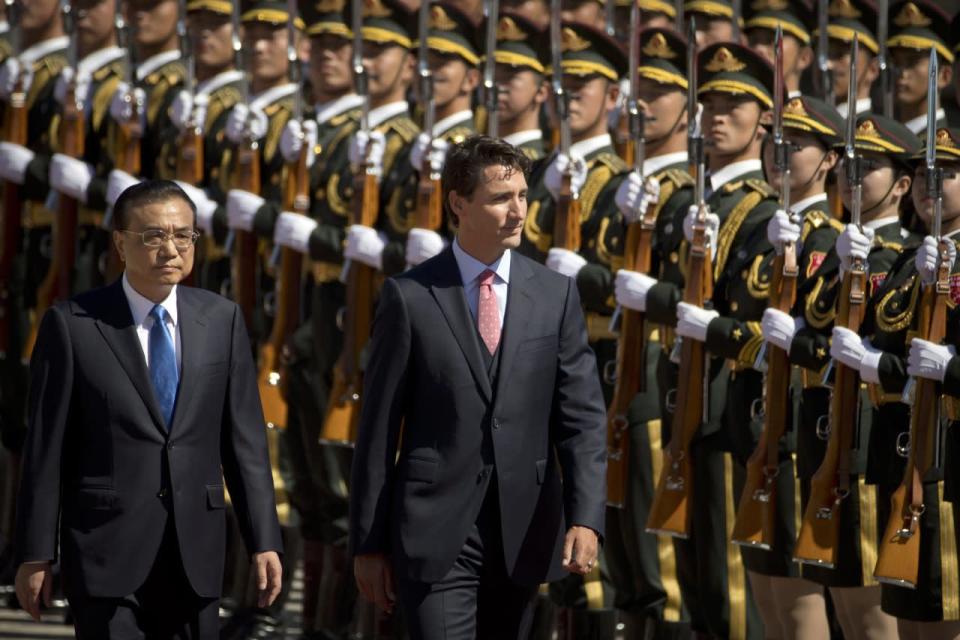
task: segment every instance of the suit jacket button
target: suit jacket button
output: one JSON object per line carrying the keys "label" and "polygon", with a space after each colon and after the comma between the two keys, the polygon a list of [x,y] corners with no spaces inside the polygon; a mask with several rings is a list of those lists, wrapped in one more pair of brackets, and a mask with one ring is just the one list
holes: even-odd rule
{"label": "suit jacket button", "polygon": [[168,490],[165,488],[159,491],[157,495],[158,498],[165,499],[168,495]]}
{"label": "suit jacket button", "polygon": [[169,441],[166,446],[166,447],[168,450],[172,450],[174,449],[174,445],[173,441]]}
{"label": "suit jacket button", "polygon": [[498,419],[494,418],[492,423],[495,430],[499,430],[501,425],[500,426],[500,422]]}

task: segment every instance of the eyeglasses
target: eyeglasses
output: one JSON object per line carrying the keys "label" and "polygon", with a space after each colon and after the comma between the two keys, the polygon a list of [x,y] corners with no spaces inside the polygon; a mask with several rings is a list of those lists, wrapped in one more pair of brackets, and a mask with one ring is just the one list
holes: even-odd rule
{"label": "eyeglasses", "polygon": [[201,234],[192,230],[178,230],[171,233],[160,229],[151,229],[146,231],[140,232],[128,230],[123,230],[121,232],[140,236],[142,241],[143,245],[149,248],[158,248],[164,245],[171,237],[174,245],[178,250],[183,251],[193,246]]}

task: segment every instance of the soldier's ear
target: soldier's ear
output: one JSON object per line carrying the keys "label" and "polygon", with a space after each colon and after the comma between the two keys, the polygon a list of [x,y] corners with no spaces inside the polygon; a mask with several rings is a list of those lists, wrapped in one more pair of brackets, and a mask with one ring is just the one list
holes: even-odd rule
{"label": "soldier's ear", "polygon": [[763,110],[760,115],[760,125],[773,125],[773,112],[770,110]]}
{"label": "soldier's ear", "polygon": [[938,88],[942,89],[950,85],[953,77],[953,67],[949,64],[943,64],[939,67]]}

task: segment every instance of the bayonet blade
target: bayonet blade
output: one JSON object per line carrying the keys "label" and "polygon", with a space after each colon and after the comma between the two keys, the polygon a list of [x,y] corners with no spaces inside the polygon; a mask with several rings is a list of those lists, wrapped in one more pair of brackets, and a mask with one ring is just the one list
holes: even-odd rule
{"label": "bayonet blade", "polygon": [[638,67],[640,62],[639,35],[640,13],[638,1],[633,0],[631,6],[629,34],[629,96],[627,106],[631,136],[634,146],[633,167],[643,178],[642,167],[645,159],[644,136],[644,115],[639,107]]}
{"label": "bayonet blade", "polygon": [[888,0],[878,0],[878,25],[877,30],[879,49],[878,59],[882,98],[881,111],[884,116],[894,117],[892,77],[892,68],[890,62],[887,42],[889,29]]}
{"label": "bayonet blade", "polygon": [[418,72],[420,83],[420,96],[424,109],[424,116],[423,131],[432,139],[434,134],[433,129],[435,122],[435,107],[433,97],[433,75],[429,66],[428,57],[429,48],[428,41],[430,4],[429,0],[421,0],[418,17],[418,33],[419,37],[418,58]]}
{"label": "bayonet blade", "polygon": [[818,34],[816,50],[817,66],[818,71],[817,76],[820,91],[823,98],[827,103],[833,105],[835,101],[832,79],[829,67],[829,37],[828,33],[829,13],[829,0],[817,0],[817,16]]}
{"label": "bayonet blade", "polygon": [[487,18],[486,29],[486,57],[484,67],[484,96],[487,107],[487,134],[495,139],[498,135],[498,124],[497,99],[498,89],[495,76],[496,62],[495,57],[499,11],[499,0],[487,0],[485,9]]}
{"label": "bayonet blade", "polygon": [[239,2],[232,2],[232,28],[231,41],[234,54],[235,65],[237,70],[241,72],[241,77],[239,82],[241,95],[242,104],[249,104],[250,100],[249,87],[241,37],[241,19],[240,14],[241,8]]}
{"label": "bayonet blade", "polygon": [[351,26],[353,42],[352,54],[352,66],[356,93],[363,98],[361,112],[360,131],[369,131],[369,100],[367,94],[367,78],[363,60],[362,14],[363,0],[352,0],[351,9]]}
{"label": "bayonet blade", "polygon": [[938,63],[936,50],[932,47],[930,50],[927,89],[927,118],[926,141],[926,165],[928,172],[928,180],[930,174],[935,166],[936,160],[936,150],[935,146],[936,138],[936,119],[938,87],[937,89]]}
{"label": "bayonet blade", "polygon": [[[302,80],[301,66],[296,44],[296,26],[295,22],[298,15],[297,0],[287,0],[287,9],[288,13],[287,28],[288,42],[287,47],[288,67],[288,71],[290,82],[300,85]],[[302,87],[299,87],[294,97],[294,108],[293,119],[297,121],[302,121],[303,117],[302,96]]]}

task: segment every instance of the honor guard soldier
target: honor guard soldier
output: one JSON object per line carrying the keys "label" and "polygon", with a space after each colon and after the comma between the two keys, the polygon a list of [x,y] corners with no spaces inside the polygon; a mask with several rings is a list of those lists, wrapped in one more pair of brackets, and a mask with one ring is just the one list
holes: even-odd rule
{"label": "honor guard soldier", "polygon": [[562,10],[561,19],[565,22],[574,22],[590,26],[597,30],[605,31],[607,26],[606,11],[606,3],[599,0],[562,0],[561,5]]}
{"label": "honor guard soldier", "polygon": [[[647,290],[660,278],[682,285],[679,255],[683,219],[693,201],[693,181],[689,174],[686,133],[688,116],[686,106],[689,84],[683,62],[689,57],[685,38],[667,28],[647,28],[640,32],[637,99],[644,115],[644,161],[640,171],[631,171],[616,192],[616,204],[629,228],[649,218],[656,223],[650,242],[650,274],[633,271],[633,264],[616,271],[615,292],[618,306],[645,314]],[[615,593],[614,602],[629,637],[674,637],[689,629],[682,606],[672,543],[668,537],[645,532],[650,503],[669,430],[669,413],[661,417],[659,368],[668,365],[673,332],[671,327],[668,336],[657,320],[647,313],[644,360],[646,388],[633,398],[627,413],[629,436],[626,490],[621,509],[609,509],[604,555]],[[675,387],[676,368],[668,386]]]}
{"label": "honor guard soldier", "polygon": [[[688,243],[695,239],[695,228],[702,228],[712,254],[713,296],[705,302],[711,309],[680,301],[680,291],[661,281],[648,292],[647,309],[659,306],[658,317],[667,317],[676,304],[677,336],[702,343],[710,353],[708,390],[695,391],[708,399],[708,406],[691,422],[691,406],[676,405],[672,421],[675,438],[683,421],[698,425],[689,449],[693,478],[688,538],[675,540],[682,595],[691,615],[694,631],[725,637],[754,637],[760,623],[748,588],[741,551],[730,541],[735,505],[734,476],[753,449],[750,404],[761,395],[762,376],[752,368],[761,342],[759,320],[766,305],[770,274],[760,268],[772,249],[766,235],[767,222],[777,208],[776,193],[763,179],[760,155],[764,134],[762,126],[773,107],[773,70],[763,57],[736,43],[722,43],[709,46],[698,55],[699,95],[703,103],[701,125],[709,151],[704,195],[708,212],[692,207],[684,221],[684,232]],[[666,390],[669,400],[678,393]]]}
{"label": "honor guard soldier", "polygon": [[[762,319],[765,339],[786,349],[793,364],[801,367],[801,390],[797,439],[797,472],[806,514],[814,486],[835,462],[824,457],[837,419],[834,415],[837,394],[847,393],[857,434],[838,457],[850,460],[845,482],[849,492],[836,515],[839,534],[832,568],[797,551],[803,578],[827,587],[845,637],[861,638],[865,628],[892,631],[892,618],[879,611],[879,588],[872,574],[877,548],[876,487],[866,482],[865,462],[872,421],[866,396],[861,397],[859,381],[849,389],[834,385],[830,364],[830,338],[840,310],[847,307],[844,274],[849,273],[853,259],[863,259],[865,288],[862,305],[867,305],[910,237],[901,224],[899,213],[911,184],[906,160],[920,148],[919,140],[904,126],[890,118],[868,113],[858,118],[854,141],[856,153],[862,157],[862,182],[859,212],[863,233],[853,224],[845,226],[817,215],[807,216],[808,223],[822,221],[802,240],[806,275],[799,287],[793,318],[769,308]],[[846,211],[852,211],[854,195],[846,158],[839,168],[839,186]]]}
{"label": "honor guard soldier", "polygon": [[748,4],[749,10],[745,18],[745,35],[750,46],[773,64],[774,60],[774,37],[777,27],[781,28],[783,36],[783,69],[787,98],[799,97],[801,77],[814,61],[811,35],[813,16],[803,2],[784,3],[780,0],[759,0]]}
{"label": "honor guard soldier", "polygon": [[[948,43],[952,41],[949,32],[950,18],[938,4],[925,0],[907,0],[890,6],[891,34],[887,42],[892,61],[897,71],[894,99],[897,111],[897,118],[922,139],[928,126],[927,117],[927,81],[929,54],[931,47],[937,51],[939,65],[938,90],[942,90],[951,84],[954,55]],[[939,104],[939,91],[937,97],[936,128],[946,127],[946,114]]]}
{"label": "honor guard soldier", "polygon": [[[897,632],[901,638],[952,637],[960,632],[960,616],[956,576],[956,523],[952,502],[944,500],[944,474],[950,467],[948,455],[955,452],[945,428],[954,415],[950,404],[939,410],[940,380],[921,395],[921,378],[929,381],[942,358],[940,339],[956,345],[956,308],[959,277],[955,260],[958,207],[956,166],[960,155],[957,130],[939,129],[935,137],[935,171],[942,171],[942,190],[935,188],[942,199],[942,219],[934,223],[937,197],[931,197],[923,155],[919,155],[913,182],[913,202],[930,235],[902,252],[873,296],[860,337],[835,327],[831,355],[846,366],[859,367],[861,379],[869,385],[874,406],[867,465],[867,479],[879,490],[876,505],[880,543],[874,575],[881,583],[880,603],[884,613],[897,618]],[[929,338],[927,323],[931,323],[931,303],[936,299],[945,318],[941,337],[920,341],[910,357],[911,337]],[[917,430],[921,403],[933,409],[923,429]],[[937,297],[929,295],[931,288],[940,286]]]}
{"label": "honor guard soldier", "polygon": [[[546,156],[543,132],[540,126],[540,114],[549,96],[549,87],[546,78],[546,52],[550,48],[545,40],[546,33],[520,14],[501,11],[497,27],[495,82],[499,88],[498,117],[499,135],[503,140],[520,148],[530,160],[535,162]],[[528,191],[528,200],[538,199]],[[530,177],[528,188],[535,181]]]}
{"label": "honor guard soldier", "polygon": [[735,14],[733,3],[729,0],[685,0],[684,5],[684,20],[694,18],[697,34],[697,49],[702,50],[709,45],[720,42],[730,42],[736,40],[743,26],[743,21],[741,16]]}
{"label": "honor guard soldier", "polygon": [[[849,60],[853,38],[857,36],[859,44],[857,67],[857,80],[855,114],[858,115],[872,110],[871,91],[880,73],[878,56],[880,52],[877,30],[877,12],[872,0],[831,0],[828,6],[828,56],[832,88],[840,115],[844,118],[848,117],[849,107],[846,103],[849,78]],[[814,31],[814,38],[818,37],[818,31]],[[894,114],[883,114],[890,117]]]}
{"label": "honor guard soldier", "polygon": [[[641,20],[645,28],[670,28],[674,27],[676,20],[676,7],[674,3],[664,0],[638,0],[641,13]],[[629,5],[629,2],[622,2],[622,0],[618,0],[618,6]]]}
{"label": "honor guard soldier", "polygon": [[515,12],[530,21],[539,30],[546,30],[549,24],[550,16],[550,6],[548,0],[501,0],[500,5],[501,12]]}

